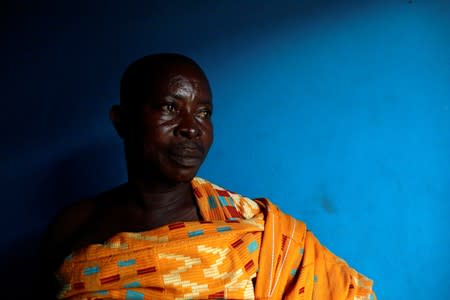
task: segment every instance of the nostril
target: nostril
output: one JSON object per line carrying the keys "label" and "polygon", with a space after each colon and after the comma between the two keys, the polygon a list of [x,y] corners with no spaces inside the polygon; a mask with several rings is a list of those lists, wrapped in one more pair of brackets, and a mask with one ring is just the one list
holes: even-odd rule
{"label": "nostril", "polygon": [[190,115],[186,113],[180,119],[177,127],[178,133],[179,135],[184,137],[187,138],[194,138],[200,135],[200,129],[197,124],[195,119],[194,116]]}
{"label": "nostril", "polygon": [[185,127],[183,128],[179,128],[179,133],[180,135],[188,138],[192,138],[198,136],[199,134],[199,130],[193,127]]}

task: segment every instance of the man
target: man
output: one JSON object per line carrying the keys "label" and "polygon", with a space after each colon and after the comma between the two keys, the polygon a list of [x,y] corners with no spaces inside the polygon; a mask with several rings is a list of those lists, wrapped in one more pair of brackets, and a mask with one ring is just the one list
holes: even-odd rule
{"label": "man", "polygon": [[231,192],[195,176],[206,156],[213,140],[212,111],[212,98],[208,80],[199,66],[189,58],[176,54],[157,54],[141,58],[128,67],[121,80],[120,104],[111,109],[110,117],[119,135],[123,139],[128,172],[128,182],[97,197],[79,202],[60,213],[52,224],[44,241],[43,251],[48,270],[56,272],[59,283],[58,299],[372,299],[371,281],[349,267],[320,244],[302,223],[283,213],[267,199],[253,200]]}

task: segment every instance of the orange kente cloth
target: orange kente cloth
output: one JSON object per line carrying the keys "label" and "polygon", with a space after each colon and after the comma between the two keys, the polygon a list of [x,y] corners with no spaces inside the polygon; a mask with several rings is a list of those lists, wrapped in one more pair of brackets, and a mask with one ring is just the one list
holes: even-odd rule
{"label": "orange kente cloth", "polygon": [[[140,233],[123,232],[116,235],[103,244],[94,244],[73,253],[66,258],[56,275],[63,285],[57,298],[76,300],[113,299],[136,300],[159,299],[348,299],[360,300],[376,298],[372,290],[372,281],[357,272],[323,246],[319,242],[303,223],[282,212],[267,199],[250,199],[226,190],[198,177],[193,179],[192,186],[204,221],[178,222]],[[256,276],[256,287],[251,281]]]}

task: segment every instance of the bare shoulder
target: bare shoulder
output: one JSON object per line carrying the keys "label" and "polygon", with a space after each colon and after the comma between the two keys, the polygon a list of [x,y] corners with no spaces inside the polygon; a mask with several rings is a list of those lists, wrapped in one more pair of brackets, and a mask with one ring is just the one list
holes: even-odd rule
{"label": "bare shoulder", "polygon": [[[99,207],[104,203],[106,199],[110,198],[120,190],[122,186],[119,186],[90,198],[81,200],[69,205],[60,211],[53,219],[48,227],[46,232],[43,237],[41,243],[41,252],[45,253],[44,256],[57,256],[65,254],[71,249],[64,249],[72,247],[70,241],[74,239],[77,235],[91,220]],[[49,259],[53,260],[53,257]]]}
{"label": "bare shoulder", "polygon": [[71,252],[74,245],[82,232],[85,231],[91,221],[95,216],[100,207],[107,205],[108,201],[121,190],[121,186],[102,193],[94,197],[78,201],[69,205],[60,211],[52,220],[41,240],[38,258],[36,285],[36,293],[43,296],[38,298],[55,299],[54,295],[58,289],[58,285],[55,279],[54,274],[63,259]]}
{"label": "bare shoulder", "polygon": [[42,262],[52,269],[55,267],[56,263],[60,261],[62,257],[67,254],[66,244],[76,232],[87,223],[90,217],[94,212],[96,205],[96,201],[94,197],[91,199],[86,199],[78,201],[66,207],[59,212],[57,214],[51,222],[42,238],[40,248],[40,254]]}
{"label": "bare shoulder", "polygon": [[52,244],[62,242],[68,237],[74,233],[88,221],[90,217],[94,212],[96,207],[97,197],[92,198],[80,200],[66,207],[59,212],[53,219],[48,228],[46,235],[46,243]]}

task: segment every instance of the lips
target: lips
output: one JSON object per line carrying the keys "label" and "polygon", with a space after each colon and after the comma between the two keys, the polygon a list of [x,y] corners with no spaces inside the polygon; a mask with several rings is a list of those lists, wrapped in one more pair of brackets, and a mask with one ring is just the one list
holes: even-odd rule
{"label": "lips", "polygon": [[187,167],[194,167],[199,165],[203,162],[204,154],[203,147],[197,144],[191,143],[186,144],[178,144],[173,147],[169,152],[169,158],[173,161],[182,166]]}

